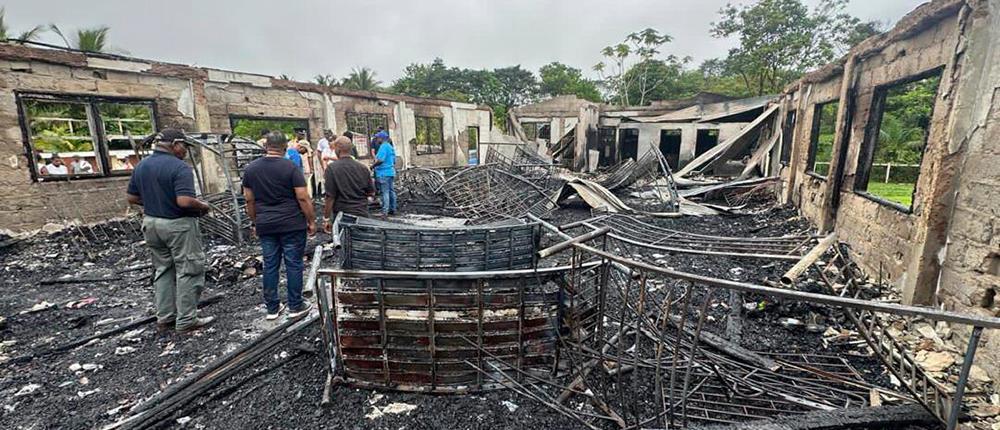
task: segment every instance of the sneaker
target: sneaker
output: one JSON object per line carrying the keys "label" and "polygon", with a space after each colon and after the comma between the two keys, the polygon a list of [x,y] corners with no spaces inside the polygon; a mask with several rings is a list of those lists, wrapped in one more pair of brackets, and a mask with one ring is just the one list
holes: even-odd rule
{"label": "sneaker", "polygon": [[194,322],[190,325],[186,327],[182,328],[178,328],[177,331],[182,332],[191,332],[207,326],[214,322],[214,317],[210,316],[206,317],[200,317],[196,318]]}
{"label": "sneaker", "polygon": [[396,215],[396,211],[394,210],[390,210],[388,213],[388,215],[392,216]]}
{"label": "sneaker", "polygon": [[176,319],[172,319],[164,322],[161,322],[157,321],[157,330],[160,331],[169,331],[173,329],[176,323]]}
{"label": "sneaker", "polygon": [[286,305],[282,303],[283,304],[279,304],[279,308],[274,312],[268,312],[265,318],[267,320],[276,320],[279,316],[281,312],[285,309]]}
{"label": "sneaker", "polygon": [[311,303],[307,302],[305,302],[301,309],[293,311],[290,311],[288,315],[289,318],[295,318],[304,314],[308,313],[311,308]]}

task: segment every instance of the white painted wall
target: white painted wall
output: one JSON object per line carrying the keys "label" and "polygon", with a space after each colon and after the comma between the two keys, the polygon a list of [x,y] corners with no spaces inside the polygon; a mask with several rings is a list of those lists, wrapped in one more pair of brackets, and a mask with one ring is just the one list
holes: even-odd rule
{"label": "white painted wall", "polygon": [[694,158],[697,138],[697,130],[704,129],[719,129],[719,144],[736,134],[749,123],[644,123],[624,122],[619,124],[619,129],[639,129],[638,153],[640,157],[651,148],[659,148],[660,130],[680,129],[682,134],[681,143],[680,160],[681,164]]}

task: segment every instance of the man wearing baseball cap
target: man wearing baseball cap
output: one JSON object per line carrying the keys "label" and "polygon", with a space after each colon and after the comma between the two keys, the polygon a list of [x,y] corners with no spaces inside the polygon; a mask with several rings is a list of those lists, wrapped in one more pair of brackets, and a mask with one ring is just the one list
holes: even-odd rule
{"label": "man wearing baseball cap", "polygon": [[198,317],[197,307],[205,281],[205,256],[198,219],[210,211],[209,205],[195,197],[193,170],[183,161],[187,154],[184,134],[180,129],[168,128],[156,135],[152,155],[140,161],[133,171],[127,190],[128,203],[143,207],[144,216],[142,229],[146,243],[152,253],[152,262],[155,270],[153,278],[157,322],[160,328],[175,327],[178,331],[187,332],[206,326],[213,321],[214,317]]}
{"label": "man wearing baseball cap", "polygon": [[385,131],[379,131],[375,136],[375,142],[382,142],[378,147],[373,165],[373,169],[379,192],[381,196],[382,216],[394,215],[397,207],[397,196],[393,186],[395,171],[395,163],[396,155],[395,150],[388,133]]}

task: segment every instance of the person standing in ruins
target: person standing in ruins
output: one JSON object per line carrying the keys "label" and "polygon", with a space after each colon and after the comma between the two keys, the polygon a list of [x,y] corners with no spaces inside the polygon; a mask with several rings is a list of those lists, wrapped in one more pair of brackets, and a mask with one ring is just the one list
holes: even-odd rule
{"label": "person standing in ruins", "polygon": [[324,172],[325,189],[324,210],[325,223],[324,230],[329,234],[332,230],[332,221],[335,214],[340,212],[361,217],[369,217],[368,202],[368,196],[374,195],[374,190],[369,169],[353,157],[354,145],[349,138],[342,136],[335,139],[333,146],[337,156],[337,160],[329,164]]}
{"label": "person standing in ruins", "polygon": [[378,148],[373,165],[373,168],[381,197],[381,207],[382,216],[394,215],[397,208],[397,197],[393,185],[395,173],[395,164],[396,154],[391,140],[388,133],[384,131],[381,131],[375,135],[381,143]]}
{"label": "person standing in ruins", "polygon": [[198,317],[197,307],[205,282],[205,257],[198,217],[203,216],[211,210],[208,204],[196,198],[193,171],[184,161],[188,153],[183,132],[174,128],[167,128],[158,134],[152,155],[144,159],[135,167],[128,184],[127,199],[130,204],[142,206],[144,214],[142,229],[146,244],[151,252],[154,269],[153,282],[157,322],[160,328],[166,329],[172,326],[182,332],[194,330],[212,323],[214,317]]}
{"label": "person standing in ruins", "polygon": [[320,158],[320,171],[325,172],[326,168],[329,164],[337,159],[336,152],[333,146],[333,142],[336,136],[331,129],[324,129],[324,136],[317,144],[317,152]]}
{"label": "person standing in ruins", "polygon": [[243,184],[243,193],[247,203],[247,212],[261,243],[263,258],[263,298],[267,311],[266,320],[276,320],[285,306],[280,302],[278,291],[281,265],[284,261],[287,283],[287,304],[290,311],[288,317],[294,318],[308,311],[311,305],[302,298],[305,244],[308,235],[314,235],[316,229],[313,202],[307,191],[305,178],[301,170],[285,157],[288,146],[287,138],[280,132],[273,132],[267,136],[265,144],[266,155],[250,163],[244,171]]}

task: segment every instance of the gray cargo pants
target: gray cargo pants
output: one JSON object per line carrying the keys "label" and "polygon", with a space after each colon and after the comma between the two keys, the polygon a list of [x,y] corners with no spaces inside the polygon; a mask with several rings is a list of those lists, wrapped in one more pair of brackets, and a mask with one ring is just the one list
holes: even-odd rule
{"label": "gray cargo pants", "polygon": [[153,279],[157,321],[161,324],[168,324],[175,320],[176,329],[184,329],[192,325],[197,317],[197,307],[205,282],[205,256],[198,219],[190,217],[170,219],[145,216],[142,228],[146,242],[152,254],[152,261],[155,271]]}

